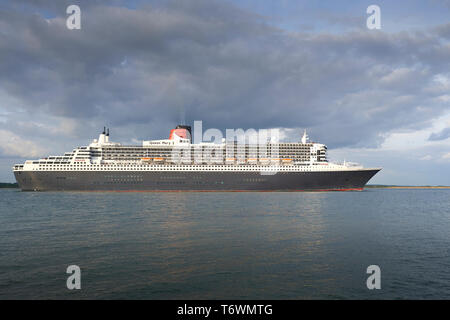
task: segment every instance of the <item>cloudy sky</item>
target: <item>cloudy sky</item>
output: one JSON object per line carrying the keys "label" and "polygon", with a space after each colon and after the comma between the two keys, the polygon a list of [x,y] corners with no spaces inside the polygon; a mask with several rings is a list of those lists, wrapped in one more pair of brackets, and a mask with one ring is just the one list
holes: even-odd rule
{"label": "cloudy sky", "polygon": [[[167,138],[169,130],[179,122],[202,120],[204,128],[281,128],[287,140],[298,140],[305,127],[313,140],[328,144],[330,159],[359,162],[366,166],[384,167],[371,183],[422,185],[450,185],[450,0],[405,1],[197,0],[123,1],[7,0],[0,2],[0,181],[14,181],[11,166],[24,160],[66,152],[95,138],[105,125],[110,127],[112,140],[124,143],[135,143],[143,139]],[[72,3],[81,7],[81,30],[68,30],[66,9]],[[368,30],[366,8],[375,3],[381,8],[381,30]]]}

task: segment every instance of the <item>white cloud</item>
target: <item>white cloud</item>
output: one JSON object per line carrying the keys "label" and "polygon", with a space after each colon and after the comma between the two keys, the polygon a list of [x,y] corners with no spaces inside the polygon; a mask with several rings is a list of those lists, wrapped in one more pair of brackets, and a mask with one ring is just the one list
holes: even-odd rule
{"label": "white cloud", "polygon": [[414,70],[409,68],[397,68],[387,75],[383,76],[380,80],[381,83],[385,85],[395,85],[395,84],[410,80],[411,75],[414,73]]}
{"label": "white cloud", "polygon": [[444,95],[438,96],[436,99],[441,102],[450,102],[450,95],[446,94]]}
{"label": "white cloud", "polygon": [[2,153],[8,156],[14,156],[35,158],[44,155],[47,151],[32,141],[26,140],[9,131],[0,129],[0,149]]}
{"label": "white cloud", "polygon": [[438,118],[434,119],[429,127],[419,130],[411,130],[396,132],[391,132],[386,134],[385,139],[380,148],[382,150],[394,150],[398,151],[403,150],[413,150],[426,147],[439,147],[443,148],[450,147],[449,141],[441,140],[435,141],[428,139],[433,133],[440,132],[450,126],[450,112]]}
{"label": "white cloud", "polygon": [[427,160],[431,160],[434,158],[430,155],[426,155],[418,159],[420,160],[429,161]]}

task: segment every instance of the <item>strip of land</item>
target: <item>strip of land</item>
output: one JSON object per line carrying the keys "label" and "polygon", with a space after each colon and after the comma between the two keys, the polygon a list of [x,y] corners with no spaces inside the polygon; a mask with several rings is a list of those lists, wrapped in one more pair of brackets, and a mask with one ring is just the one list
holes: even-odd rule
{"label": "strip of land", "polygon": [[387,185],[366,185],[365,188],[376,188],[395,189],[450,189],[450,186],[407,186]]}
{"label": "strip of land", "polygon": [[0,183],[0,188],[18,188],[18,184],[16,183]]}

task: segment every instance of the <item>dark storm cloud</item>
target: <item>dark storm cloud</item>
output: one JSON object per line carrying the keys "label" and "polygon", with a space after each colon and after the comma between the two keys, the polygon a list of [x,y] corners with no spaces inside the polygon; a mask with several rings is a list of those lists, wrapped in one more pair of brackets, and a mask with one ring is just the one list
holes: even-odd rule
{"label": "dark storm cloud", "polygon": [[[40,122],[51,116],[76,119],[80,127],[102,126],[106,121],[127,139],[132,133],[136,138],[162,137],[184,112],[188,121],[203,120],[205,127],[232,128],[306,127],[312,129],[314,137],[333,146],[375,146],[392,130],[422,128],[450,108],[447,103],[436,98],[447,93],[436,82],[436,75],[449,76],[450,48],[447,42],[449,25],[416,33],[402,32],[391,34],[378,31],[361,30],[342,34],[315,34],[286,32],[267,24],[265,18],[242,10],[223,2],[207,0],[156,2],[152,5],[142,5],[136,10],[119,6],[120,2],[90,1],[60,2],[40,0],[31,5],[21,1],[0,12],[0,88],[19,101],[24,113],[39,114]],[[79,2],[82,12],[82,30],[68,30],[65,26],[65,6]],[[5,128],[20,135],[23,128],[15,122],[18,117],[9,106],[0,104],[0,108],[10,111],[9,122]],[[38,10],[44,10],[54,17],[48,18]],[[81,134],[92,135],[90,130],[82,130]]]}
{"label": "dark storm cloud", "polygon": [[435,29],[438,34],[439,35],[444,38],[449,39],[450,39],[450,23],[443,25],[438,27]]}

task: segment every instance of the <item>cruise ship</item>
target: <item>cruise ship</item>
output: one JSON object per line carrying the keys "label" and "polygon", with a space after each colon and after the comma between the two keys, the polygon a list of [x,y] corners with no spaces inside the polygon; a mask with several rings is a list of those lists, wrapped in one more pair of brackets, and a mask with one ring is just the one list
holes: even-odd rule
{"label": "cruise ship", "polygon": [[326,155],[327,147],[323,144],[310,141],[305,131],[299,142],[288,142],[240,143],[223,139],[221,143],[212,143],[206,142],[192,143],[191,126],[179,125],[170,131],[169,139],[142,141],[142,145],[123,145],[109,140],[109,129],[104,128],[99,137],[86,146],[77,147],[61,156],[50,156],[36,160],[28,160],[24,163],[14,165],[13,170],[19,187],[24,191],[360,191],[381,168],[367,168],[351,163],[340,164],[329,162]]}

